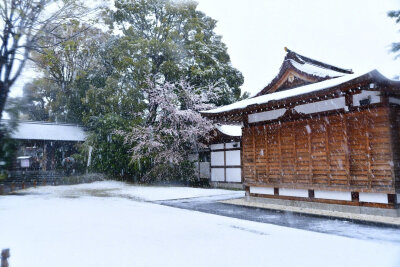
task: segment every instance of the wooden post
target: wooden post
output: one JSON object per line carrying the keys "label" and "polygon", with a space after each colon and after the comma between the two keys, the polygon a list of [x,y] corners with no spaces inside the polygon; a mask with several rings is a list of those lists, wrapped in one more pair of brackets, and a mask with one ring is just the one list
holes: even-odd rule
{"label": "wooden post", "polygon": [[[329,143],[330,141],[330,126],[329,122],[330,121],[325,121],[324,125],[325,129],[325,147],[327,166],[327,171],[328,185],[331,186],[332,180],[331,162],[331,158],[330,156],[331,152]],[[328,120],[328,118],[326,119]]]}
{"label": "wooden post", "polygon": [[47,145],[46,141],[43,141],[43,150],[42,165],[42,170],[45,171],[47,170]]}
{"label": "wooden post", "polygon": [[46,179],[44,178],[42,182],[42,185],[45,186],[46,186]]}
{"label": "wooden post", "polygon": [[25,182],[23,181],[21,185],[21,189],[25,189]]}
{"label": "wooden post", "polygon": [[37,182],[36,179],[34,179],[33,184],[34,188],[35,187],[37,186]]}
{"label": "wooden post", "polygon": [[4,193],[4,185],[2,184],[0,184],[0,195],[3,195]]}
{"label": "wooden post", "polygon": [[9,267],[8,260],[8,259],[10,256],[10,254],[9,249],[3,249],[1,253],[1,267]]}
{"label": "wooden post", "polygon": [[226,143],[224,140],[224,182],[227,182],[226,173],[227,173],[226,166],[227,165],[226,162]]}
{"label": "wooden post", "polygon": [[252,132],[252,139],[253,149],[252,147],[253,153],[253,168],[254,180],[257,181],[257,185],[259,183],[257,174],[256,159],[256,151],[255,136],[256,126],[254,126],[251,128]]}
{"label": "wooden post", "polygon": [[12,182],[11,185],[11,192],[14,192],[15,188],[15,182]]}

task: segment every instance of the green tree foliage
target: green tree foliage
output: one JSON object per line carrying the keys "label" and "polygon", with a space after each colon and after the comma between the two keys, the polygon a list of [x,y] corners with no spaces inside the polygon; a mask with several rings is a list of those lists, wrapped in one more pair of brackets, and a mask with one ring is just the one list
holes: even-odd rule
{"label": "green tree foliage", "polygon": [[221,105],[232,103],[240,98],[241,92],[240,87],[244,81],[241,73],[231,65],[230,59],[225,45],[214,31],[216,26],[216,21],[197,9],[197,3],[192,1],[148,0],[149,1],[137,0],[126,1],[122,0],[116,0],[115,5],[115,10],[109,11],[110,25],[117,27],[123,34],[120,44],[120,51],[124,51],[121,67],[129,71],[136,85],[140,85],[147,75],[163,75],[167,81],[175,82],[185,78],[191,85],[202,87],[212,84],[221,88],[221,94],[215,104]]}
{"label": "green tree foliage", "polygon": [[47,43],[49,39],[59,38],[61,40],[66,38],[66,36],[73,36],[66,41],[45,49],[39,53],[34,53],[33,58],[39,70],[43,73],[43,77],[35,81],[27,87],[28,96],[42,95],[46,102],[46,108],[49,114],[49,120],[76,123],[82,123],[86,105],[82,105],[82,101],[86,96],[86,92],[92,87],[103,87],[107,77],[103,77],[108,73],[102,58],[102,54],[105,46],[110,36],[99,29],[82,24],[75,20],[72,20],[56,31],[56,37],[47,35],[43,42]]}
{"label": "green tree foliage", "polygon": [[[392,52],[396,54],[396,58],[400,57],[400,42],[394,42],[393,44],[392,42],[391,52]],[[388,12],[388,16],[394,19],[395,19],[396,23],[400,23],[400,10],[395,10],[397,11],[390,11]]]}
{"label": "green tree foliage", "polygon": [[54,45],[51,39],[44,43],[42,37],[51,35],[61,27],[67,19],[76,18],[81,19],[88,11],[79,0],[0,0],[0,36],[1,40],[0,51],[0,120],[11,87],[20,75],[32,51],[40,51],[44,48]]}
{"label": "green tree foliage", "polygon": [[0,130],[2,133],[3,137],[0,143],[0,180],[7,177],[6,170],[11,167],[16,155],[18,145],[18,141],[11,138],[11,134],[15,129],[17,125],[17,121],[16,119],[18,115],[18,111],[20,107],[18,99],[13,98],[9,98],[5,107],[5,111],[10,115],[10,119],[6,120],[0,120]]}
{"label": "green tree foliage", "polygon": [[50,114],[50,105],[56,101],[56,97],[55,85],[47,79],[40,78],[42,79],[37,79],[30,83],[25,84],[23,88],[23,95],[20,101],[20,110],[24,115],[26,119],[38,121],[47,121],[54,120]]}
{"label": "green tree foliage", "polygon": [[86,155],[88,154],[89,146],[93,147],[92,154],[92,158],[90,168],[92,171],[104,173],[109,175],[112,177],[118,177],[133,180],[135,180],[138,175],[138,168],[134,165],[130,164],[130,156],[129,147],[124,144],[123,137],[115,134],[114,133],[116,129],[123,130],[127,130],[128,126],[133,123],[129,121],[126,121],[119,116],[112,114],[108,114],[93,122],[89,137],[81,149],[81,154]]}
{"label": "green tree foliage", "polygon": [[[90,145],[93,150],[91,169],[115,176],[134,177],[140,178],[154,169],[154,156],[145,155],[136,161],[131,161],[132,149],[136,144],[135,140],[127,144],[116,132],[130,132],[134,129],[145,128],[149,125],[156,125],[156,121],[149,122],[159,112],[158,104],[149,107],[149,96],[146,90],[149,76],[163,83],[175,84],[183,80],[198,90],[194,90],[199,97],[211,87],[220,89],[211,103],[219,105],[231,103],[241,97],[240,87],[243,82],[243,75],[232,66],[226,47],[215,32],[216,21],[197,10],[197,3],[190,1],[145,0],[124,1],[116,0],[114,9],[105,11],[104,18],[111,27],[111,32],[105,32],[74,20],[69,20],[66,27],[57,28],[56,35],[50,35],[43,39],[45,43],[55,38],[63,39],[67,36],[72,36],[67,40],[33,55],[36,64],[43,76],[24,88],[25,109],[31,119],[78,123],[83,125],[91,134],[81,149],[81,155],[87,155]],[[174,168],[170,170],[172,176],[177,177],[188,169],[188,163],[181,162],[183,168]],[[165,168],[171,168],[169,164],[160,164]],[[186,110],[182,105],[177,109]]]}

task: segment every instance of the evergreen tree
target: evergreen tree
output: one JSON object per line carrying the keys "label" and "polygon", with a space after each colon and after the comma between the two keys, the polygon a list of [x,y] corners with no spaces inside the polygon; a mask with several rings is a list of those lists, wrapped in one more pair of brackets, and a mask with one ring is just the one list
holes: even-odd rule
{"label": "evergreen tree", "polygon": [[[396,58],[400,57],[400,42],[394,42],[393,44],[392,42],[391,52],[396,54],[395,58]],[[388,16],[394,19],[395,19],[396,23],[400,23],[400,10],[393,10],[395,11],[390,11],[388,12]]]}
{"label": "evergreen tree", "polygon": [[117,27],[123,34],[120,44],[120,49],[124,55],[120,67],[129,71],[132,80],[135,86],[141,86],[147,75],[161,75],[166,81],[173,82],[186,79],[192,86],[205,87],[212,83],[222,89],[216,102],[217,105],[229,104],[239,99],[241,95],[240,87],[244,80],[242,74],[231,65],[230,59],[225,45],[214,31],[216,26],[216,21],[197,9],[197,3],[193,1],[145,0],[116,0],[115,9],[108,12],[110,18],[109,22],[112,27]]}

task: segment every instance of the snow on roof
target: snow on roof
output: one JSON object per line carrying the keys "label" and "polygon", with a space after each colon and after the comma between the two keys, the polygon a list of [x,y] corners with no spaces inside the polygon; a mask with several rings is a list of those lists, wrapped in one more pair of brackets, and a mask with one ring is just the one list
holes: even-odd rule
{"label": "snow on roof", "polygon": [[348,75],[348,74],[340,72],[334,71],[336,70],[329,69],[316,65],[307,62],[301,63],[299,63],[292,59],[288,59],[293,66],[294,67],[302,72],[307,73],[314,76],[323,77],[321,78],[330,77],[339,77],[344,75]]}
{"label": "snow on roof", "polygon": [[219,131],[226,135],[233,136],[242,136],[242,131],[241,126],[237,125],[218,125],[217,128]]}
{"label": "snow on roof", "polygon": [[371,72],[360,74],[350,74],[345,76],[324,81],[302,86],[295,88],[259,96],[257,97],[247,99],[228,105],[216,108],[211,110],[205,111],[201,111],[201,113],[206,114],[213,114],[231,111],[234,110],[243,109],[249,106],[257,104],[265,104],[270,101],[283,99],[304,94],[321,90],[333,87],[352,80]]}
{"label": "snow on roof", "polygon": [[76,125],[66,124],[49,123],[45,122],[27,121],[23,121],[18,123],[17,129],[10,136],[15,139],[34,140],[42,140],[65,141],[85,141],[86,134],[82,128]]}

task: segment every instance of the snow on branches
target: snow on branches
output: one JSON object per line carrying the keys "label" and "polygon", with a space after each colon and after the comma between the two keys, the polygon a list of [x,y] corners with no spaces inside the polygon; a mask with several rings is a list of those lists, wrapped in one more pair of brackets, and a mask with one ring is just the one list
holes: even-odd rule
{"label": "snow on branches", "polygon": [[118,132],[125,137],[125,143],[132,145],[132,161],[136,161],[144,158],[150,159],[154,165],[161,164],[178,164],[186,160],[189,153],[198,148],[200,139],[205,140],[208,134],[213,128],[212,122],[202,117],[198,111],[213,108],[213,104],[209,104],[218,96],[218,88],[211,85],[206,88],[195,88],[184,80],[174,83],[158,80],[153,77],[147,80],[148,87],[144,88],[144,96],[147,107],[140,115],[143,119],[143,123],[132,128],[131,132]]}

